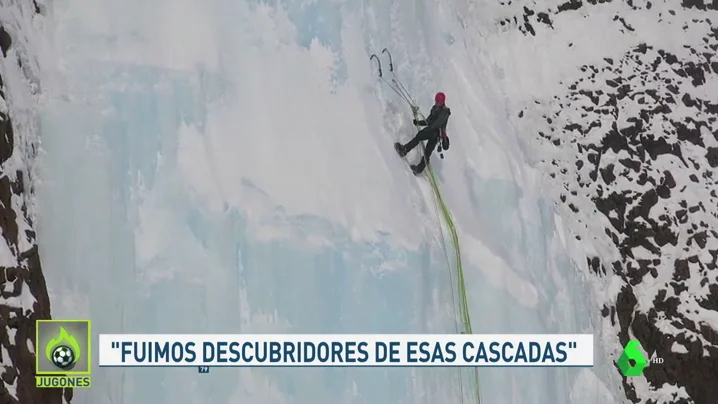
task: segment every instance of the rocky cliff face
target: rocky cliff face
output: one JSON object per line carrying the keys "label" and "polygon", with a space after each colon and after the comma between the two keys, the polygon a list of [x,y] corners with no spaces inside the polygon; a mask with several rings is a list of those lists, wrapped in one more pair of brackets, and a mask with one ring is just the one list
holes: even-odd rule
{"label": "rocky cliff face", "polygon": [[0,242],[0,325],[3,329],[0,333],[0,404],[60,404],[71,401],[72,389],[36,389],[34,376],[35,368],[35,319],[50,319],[50,304],[38,252],[33,221],[32,202],[33,192],[30,177],[36,138],[29,128],[19,128],[13,121],[14,108],[13,99],[7,88],[13,87],[14,91],[26,91],[29,95],[33,90],[24,80],[7,85],[8,75],[17,80],[16,74],[23,71],[27,60],[27,51],[19,41],[13,41],[13,37],[24,37],[20,31],[39,9],[37,4],[2,5],[2,17],[0,21],[0,46],[2,53],[0,64],[0,228],[2,235]]}
{"label": "rocky cliff face", "polygon": [[[715,403],[718,396],[718,218],[718,26],[717,1],[689,0],[678,2],[572,0],[553,8],[542,9],[540,3],[526,4],[521,15],[502,24],[513,24],[527,36],[539,37],[572,12],[582,16],[597,11],[613,13],[614,26],[606,26],[604,30],[619,30],[631,45],[621,57],[606,57],[599,63],[580,66],[572,79],[563,83],[565,91],[549,99],[540,99],[517,115],[542,124],[537,134],[545,157],[540,165],[556,186],[558,203],[564,206],[575,236],[597,253],[586,258],[586,267],[602,286],[605,299],[597,308],[614,331],[621,345],[637,338],[649,355],[662,358],[665,363],[648,366],[643,377],[622,379],[627,400],[636,403]],[[675,34],[667,38],[640,33],[650,19],[653,28],[662,27]]]}

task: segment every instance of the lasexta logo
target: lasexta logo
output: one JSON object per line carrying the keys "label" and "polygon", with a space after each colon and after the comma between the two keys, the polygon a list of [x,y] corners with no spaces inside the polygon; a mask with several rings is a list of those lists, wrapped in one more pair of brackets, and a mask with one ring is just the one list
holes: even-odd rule
{"label": "lasexta logo", "polygon": [[648,363],[648,359],[643,352],[640,342],[637,340],[631,340],[625,347],[617,362],[618,367],[624,376],[631,377],[640,376],[643,372]]}

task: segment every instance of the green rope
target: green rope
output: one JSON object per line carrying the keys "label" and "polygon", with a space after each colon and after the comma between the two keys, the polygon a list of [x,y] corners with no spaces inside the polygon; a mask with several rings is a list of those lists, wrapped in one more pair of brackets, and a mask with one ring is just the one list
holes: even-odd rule
{"label": "green rope", "polygon": [[[454,248],[457,278],[457,286],[459,297],[459,309],[461,321],[463,324],[465,334],[473,334],[467,296],[458,235],[454,221],[441,193],[439,183],[429,161],[425,160],[426,168],[429,174],[428,176],[433,192],[435,201],[438,205],[442,216],[449,230],[451,237],[451,241]],[[383,77],[380,78],[405,101],[408,103],[411,108],[414,119],[418,117],[424,120],[426,119],[404,86],[394,76],[391,83]],[[477,367],[472,367],[472,372],[475,389],[476,403],[481,404],[481,398],[478,371]],[[440,225],[441,236],[445,251],[447,255],[447,262],[451,272],[451,264],[448,258],[448,252],[444,243],[444,235]],[[425,142],[420,142],[422,158],[427,158],[424,152]],[[463,387],[463,381],[460,382]]]}
{"label": "green rope", "polygon": [[[454,248],[457,277],[457,287],[459,295],[459,300],[460,314],[464,329],[464,334],[473,334],[465,282],[458,235],[451,213],[446,205],[443,197],[441,193],[439,183],[429,161],[426,161],[426,165],[429,175],[428,175],[435,198],[439,206],[444,220],[450,232],[452,244]],[[475,395],[478,404],[482,402],[481,398],[478,371],[477,367],[471,368],[475,387]],[[422,148],[425,146],[422,141]],[[423,115],[420,116],[425,119]]]}

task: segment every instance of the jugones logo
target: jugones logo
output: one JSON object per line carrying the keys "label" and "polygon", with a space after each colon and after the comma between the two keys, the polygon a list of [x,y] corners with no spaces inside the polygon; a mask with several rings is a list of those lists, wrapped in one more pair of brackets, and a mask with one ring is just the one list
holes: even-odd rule
{"label": "jugones logo", "polygon": [[[623,375],[627,377],[633,377],[642,375],[649,362],[649,360],[645,354],[639,341],[637,340],[630,340],[626,345],[622,353],[617,362],[617,365]],[[650,359],[650,363],[659,364],[663,363],[663,359],[658,357],[654,353],[654,357]]]}
{"label": "jugones logo", "polygon": [[50,340],[45,347],[45,351],[47,359],[60,369],[65,370],[72,370],[82,355],[82,351],[80,346],[75,337],[70,334],[62,327],[60,327],[58,337]]}
{"label": "jugones logo", "polygon": [[89,320],[37,320],[36,325],[36,386],[42,388],[71,387],[90,387],[91,383],[90,375],[91,371],[91,328]]}

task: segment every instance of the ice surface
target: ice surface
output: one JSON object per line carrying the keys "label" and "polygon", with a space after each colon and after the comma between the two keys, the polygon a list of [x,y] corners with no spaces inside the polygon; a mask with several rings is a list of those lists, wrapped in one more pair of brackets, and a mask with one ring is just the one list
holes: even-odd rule
{"label": "ice surface", "polygon": [[[497,84],[497,71],[481,49],[466,46],[481,41],[477,33],[462,26],[463,3],[398,0],[239,2],[224,0],[139,1],[59,0],[49,8],[42,58],[44,101],[40,111],[43,157],[40,163],[39,239],[55,317],[91,317],[95,332],[202,332],[221,333],[282,332],[351,333],[454,332],[453,286],[441,246],[438,217],[424,181],[413,176],[390,145],[411,135],[408,107],[376,80],[368,56],[386,47],[392,49],[399,74],[426,111],[434,90],[445,90],[452,113],[452,147],[445,160],[434,159],[446,201],[459,225],[474,332],[482,333],[596,332],[590,285],[569,257],[570,237],[542,196],[538,176],[526,165],[516,131],[507,123],[503,100],[508,93]],[[455,370],[403,369],[222,369],[200,377],[194,369],[95,369],[92,389],[75,391],[75,403],[454,403],[469,395]],[[609,403],[613,392],[599,385],[609,369],[598,346],[596,370],[488,369],[480,371],[481,392],[485,403],[569,403],[578,395],[583,402]]]}

